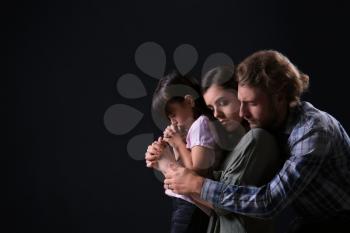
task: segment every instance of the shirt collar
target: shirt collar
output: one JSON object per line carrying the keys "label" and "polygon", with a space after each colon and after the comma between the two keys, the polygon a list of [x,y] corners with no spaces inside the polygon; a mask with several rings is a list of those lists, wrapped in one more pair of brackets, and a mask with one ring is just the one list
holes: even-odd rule
{"label": "shirt collar", "polygon": [[283,129],[282,128],[281,133],[283,133],[287,135],[290,135],[295,125],[298,116],[298,112],[299,114],[301,110],[301,103],[300,103],[293,107],[290,107],[289,110],[286,122]]}

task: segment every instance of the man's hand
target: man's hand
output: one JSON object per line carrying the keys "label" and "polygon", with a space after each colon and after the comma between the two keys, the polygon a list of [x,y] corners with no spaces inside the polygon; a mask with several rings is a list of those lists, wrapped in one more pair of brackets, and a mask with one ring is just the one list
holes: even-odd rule
{"label": "man's hand", "polygon": [[200,195],[202,187],[204,180],[204,178],[197,175],[197,174],[190,170],[186,168],[180,166],[172,165],[166,171],[164,183],[164,188],[166,189],[170,189],[174,192],[179,194],[188,195]]}
{"label": "man's hand", "polygon": [[152,168],[158,169],[158,160],[163,152],[165,148],[165,142],[161,140],[163,139],[160,136],[157,141],[155,141],[150,145],[149,145],[145,154],[146,166]]}

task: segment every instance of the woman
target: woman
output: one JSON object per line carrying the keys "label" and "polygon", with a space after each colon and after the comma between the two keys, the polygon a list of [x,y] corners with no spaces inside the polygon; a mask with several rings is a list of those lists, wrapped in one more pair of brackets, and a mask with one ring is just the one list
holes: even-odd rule
{"label": "woman", "polygon": [[[246,132],[232,151],[225,158],[221,163],[220,171],[215,172],[217,180],[226,184],[251,185],[259,186],[264,184],[275,175],[281,162],[278,155],[277,145],[272,135],[261,129],[249,129],[246,123],[239,115],[240,102],[237,97],[237,83],[234,77],[234,71],[233,67],[227,66],[221,66],[211,70],[202,78],[202,94],[207,105],[213,112],[214,116],[225,128],[228,133],[232,136],[242,135],[242,131]],[[249,218],[218,209],[213,208],[214,212],[211,216],[207,233],[240,232],[274,232],[274,227],[272,221]]]}
{"label": "woman", "polygon": [[[228,185],[230,184],[253,185],[258,186],[267,182],[277,172],[280,162],[276,143],[272,135],[261,129],[249,129],[244,121],[239,115],[240,103],[237,98],[237,83],[235,80],[233,67],[229,66],[221,66],[213,69],[206,73],[202,80],[202,95],[207,105],[213,112],[214,116],[226,130],[232,140],[236,142],[238,137],[238,143],[233,143],[234,147],[232,151],[227,154],[220,164],[219,170],[212,172],[215,179]],[[231,213],[214,207],[213,206],[198,199],[194,199],[199,203],[213,209],[210,220],[207,232],[212,233],[237,232],[274,232],[272,221],[262,220],[250,218]],[[148,149],[146,155],[147,166],[152,167],[156,166],[156,159],[160,156],[157,149],[159,145],[154,142]]]}

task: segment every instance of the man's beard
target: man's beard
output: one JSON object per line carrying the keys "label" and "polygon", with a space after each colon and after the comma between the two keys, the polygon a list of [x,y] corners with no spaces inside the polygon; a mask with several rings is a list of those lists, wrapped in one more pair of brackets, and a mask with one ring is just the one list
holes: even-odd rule
{"label": "man's beard", "polygon": [[263,122],[258,120],[250,119],[245,119],[248,121],[250,129],[251,128],[261,128],[269,130],[272,130],[277,127],[278,123],[278,113],[277,109],[275,105],[271,105],[269,109],[265,112],[269,112],[269,118],[265,119],[264,120]]}

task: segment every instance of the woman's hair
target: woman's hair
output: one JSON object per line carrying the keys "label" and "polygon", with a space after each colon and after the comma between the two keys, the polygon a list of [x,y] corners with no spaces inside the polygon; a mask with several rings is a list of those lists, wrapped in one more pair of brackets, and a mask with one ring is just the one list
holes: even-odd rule
{"label": "woman's hair", "polygon": [[[224,90],[234,92],[237,96],[238,84],[236,77],[236,71],[233,65],[221,65],[223,66],[218,66],[210,70],[203,76],[201,84],[202,92],[203,96],[209,88],[214,85],[216,85],[220,87]],[[241,123],[243,127],[248,128],[249,126],[248,122],[244,119],[242,119]]]}
{"label": "woman's hair", "polygon": [[219,66],[214,68],[210,70],[203,76],[201,84],[202,91],[203,95],[212,85],[216,85],[226,90],[230,90],[237,91],[238,85],[238,84],[235,78],[235,70],[233,66],[227,65],[223,65],[225,66]]}
{"label": "woman's hair", "polygon": [[292,106],[299,103],[301,94],[308,88],[309,81],[309,77],[301,72],[295,65],[291,63],[287,57],[277,51],[271,50],[262,50],[264,51],[259,51],[249,56],[238,65],[236,75],[239,85],[249,85],[261,88],[270,95],[283,93],[285,96],[288,103]]}
{"label": "woman's hair", "polygon": [[184,103],[186,95],[190,95],[194,98],[193,116],[195,120],[201,115],[205,115],[212,119],[212,112],[207,107],[202,96],[201,97],[200,87],[196,79],[192,77],[183,76],[176,70],[171,72],[165,76],[159,81],[157,86],[153,95],[152,105],[152,109],[156,112],[160,114],[165,114],[166,118],[170,115],[169,108],[169,104],[174,103]]}

